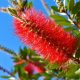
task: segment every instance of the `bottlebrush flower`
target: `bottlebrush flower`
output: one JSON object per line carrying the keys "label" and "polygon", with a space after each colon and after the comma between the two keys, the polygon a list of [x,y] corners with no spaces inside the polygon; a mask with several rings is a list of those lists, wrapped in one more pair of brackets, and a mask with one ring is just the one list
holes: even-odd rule
{"label": "bottlebrush flower", "polygon": [[27,71],[29,75],[33,74],[42,73],[45,71],[44,69],[32,63],[29,63],[26,67],[25,65],[25,69],[24,67],[25,71]]}
{"label": "bottlebrush flower", "polygon": [[76,45],[77,39],[68,32],[67,32],[61,27],[56,24],[55,21],[51,20],[50,18],[46,18],[44,14],[40,12],[38,12],[34,9],[33,8],[31,9],[26,10],[19,16],[27,22],[25,26],[24,23],[25,22],[19,21],[21,20],[15,18],[14,22],[16,33],[24,43],[30,47],[30,48],[34,50],[44,58],[48,60],[52,63],[58,62],[57,63],[61,64],[67,61],[74,52],[76,48]]}

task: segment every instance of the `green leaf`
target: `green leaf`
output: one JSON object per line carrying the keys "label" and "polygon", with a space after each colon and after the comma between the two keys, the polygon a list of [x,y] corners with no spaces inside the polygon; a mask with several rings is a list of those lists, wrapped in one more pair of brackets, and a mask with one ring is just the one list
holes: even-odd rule
{"label": "green leaf", "polygon": [[3,78],[7,79],[11,77],[12,76],[0,76],[2,78]]}
{"label": "green leaf", "polygon": [[27,0],[17,0],[19,7],[23,10],[28,3]]}
{"label": "green leaf", "polygon": [[42,76],[39,74],[35,74],[31,76],[33,77],[32,78],[36,80],[38,80],[39,76],[40,77]]}
{"label": "green leaf", "polygon": [[55,14],[50,16],[55,20],[62,21],[66,21],[66,18],[62,16]]}
{"label": "green leaf", "polygon": [[60,66],[56,63],[52,64],[50,63],[48,64],[47,64],[46,68],[51,69],[49,70],[54,69],[58,69],[59,67]]}
{"label": "green leaf", "polygon": [[69,0],[68,4],[68,8],[70,12],[72,12],[75,2],[74,4],[74,0]]}
{"label": "green leaf", "polygon": [[54,14],[56,15],[51,15],[51,16],[59,25],[64,26],[73,26],[71,24],[65,17],[58,15]]}
{"label": "green leaf", "polygon": [[42,76],[46,77],[45,78],[45,80],[51,80],[51,77],[54,75],[47,73],[42,73]]}
{"label": "green leaf", "polygon": [[64,6],[66,9],[69,1],[70,0],[64,0],[63,4],[64,2]]}
{"label": "green leaf", "polygon": [[41,58],[35,53],[36,52],[32,50],[27,48],[28,47],[24,47],[22,50],[20,47],[20,51],[19,54],[20,52],[20,57],[24,59],[26,59],[26,55],[27,56],[31,59],[35,61],[36,60],[40,60]]}
{"label": "green leaf", "polygon": [[15,69],[14,71],[18,73],[19,77],[23,79],[21,80],[24,80],[29,79],[28,75],[25,71],[24,69],[25,65],[26,64],[19,64],[21,65],[17,65],[16,64]]}
{"label": "green leaf", "polygon": [[22,7],[22,0],[17,0],[19,7]]}
{"label": "green leaf", "polygon": [[24,7],[28,2],[27,0],[23,0],[22,6]]}
{"label": "green leaf", "polygon": [[13,60],[13,62],[18,62],[19,61],[18,57],[11,57]]}
{"label": "green leaf", "polygon": [[75,55],[76,58],[80,58],[80,49],[79,47]]}
{"label": "green leaf", "polygon": [[56,75],[60,78],[64,78],[65,76],[65,72],[63,70],[59,72],[60,73]]}
{"label": "green leaf", "polygon": [[33,5],[32,1],[31,0],[28,4],[27,2],[27,8],[31,8]]}
{"label": "green leaf", "polygon": [[66,77],[71,78],[72,78],[76,77],[75,72],[76,71],[78,70],[79,66],[80,65],[74,64],[70,64],[68,67],[68,69],[66,73]]}
{"label": "green leaf", "polygon": [[13,8],[8,8],[9,13],[13,16],[16,15],[17,15],[17,11]]}
{"label": "green leaf", "polygon": [[75,73],[75,74],[80,75],[80,67]]}
{"label": "green leaf", "polygon": [[80,32],[77,30],[73,30],[73,34],[78,38],[80,38]]}
{"label": "green leaf", "polygon": [[42,60],[41,56],[36,56],[32,55],[34,56],[30,58],[34,61],[38,61]]}
{"label": "green leaf", "polygon": [[73,8],[72,13],[73,14],[77,14],[80,10],[80,1],[78,2],[77,2]]}
{"label": "green leaf", "polygon": [[21,58],[26,59],[27,54],[28,52],[28,50],[25,46],[22,50],[20,47],[20,53],[19,51]]}
{"label": "green leaf", "polygon": [[73,27],[69,27],[63,28],[67,31],[72,31],[76,29],[72,26]]}
{"label": "green leaf", "polygon": [[77,13],[75,17],[78,23],[79,21],[80,23],[80,9],[78,13]]}
{"label": "green leaf", "polygon": [[65,21],[59,22],[61,21],[56,21],[59,25],[64,26],[72,26],[70,22],[69,21]]}
{"label": "green leaf", "polygon": [[58,7],[56,6],[51,6],[52,10],[58,12],[59,12]]}

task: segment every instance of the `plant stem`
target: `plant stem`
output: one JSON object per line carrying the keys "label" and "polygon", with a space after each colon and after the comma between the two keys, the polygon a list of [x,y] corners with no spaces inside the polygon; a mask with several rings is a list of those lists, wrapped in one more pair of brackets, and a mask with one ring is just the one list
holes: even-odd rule
{"label": "plant stem", "polygon": [[73,21],[71,17],[67,12],[66,10],[65,13],[68,17],[70,21],[70,22],[76,26],[77,26],[76,22]]}
{"label": "plant stem", "polygon": [[[74,21],[73,20],[70,15],[71,14],[68,14],[67,10],[64,8],[63,8],[62,12],[66,14],[68,18],[72,25],[73,23],[78,29],[78,26],[76,22]],[[60,0],[54,0],[58,6],[59,7],[61,8],[63,6],[64,7],[64,5],[62,1]]]}
{"label": "plant stem", "polygon": [[5,69],[1,66],[0,67],[0,71],[1,69],[4,73],[5,72],[11,76],[14,77],[14,75],[12,73]]}
{"label": "plant stem", "polygon": [[80,63],[80,58],[77,58],[77,59],[73,57],[72,60],[78,63],[79,65]]}
{"label": "plant stem", "polygon": [[5,47],[4,46],[0,45],[0,50],[1,50],[8,53],[9,54],[15,57],[18,55],[13,51],[12,50]]}

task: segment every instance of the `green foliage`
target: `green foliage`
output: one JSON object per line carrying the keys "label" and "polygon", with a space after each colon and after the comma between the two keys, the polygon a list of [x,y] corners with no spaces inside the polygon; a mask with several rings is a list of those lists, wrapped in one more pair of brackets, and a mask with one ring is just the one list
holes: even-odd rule
{"label": "green foliage", "polygon": [[80,8],[80,1],[76,3],[73,8],[72,13],[73,14],[77,14],[79,12]]}
{"label": "green foliage", "polygon": [[80,22],[80,10],[79,10],[75,17],[77,22]]}
{"label": "green foliage", "polygon": [[[65,79],[66,77],[67,80],[71,80],[71,79],[75,80],[79,80],[80,79],[80,75],[76,75],[78,74],[75,72],[79,70],[80,66],[80,65],[74,63],[70,63],[65,69],[60,71],[59,74],[56,75],[59,77],[61,77]],[[78,73],[79,73],[80,72],[78,72]]]}
{"label": "green foliage", "polygon": [[52,69],[58,69],[59,67],[60,66],[56,63],[53,64],[49,63],[46,67],[46,68],[54,70]]}
{"label": "green foliage", "polygon": [[16,16],[17,15],[17,11],[13,8],[8,8],[9,13],[13,16]]}
{"label": "green foliage", "polygon": [[80,47],[79,47],[76,52],[75,56],[76,58],[80,58]]}
{"label": "green foliage", "polygon": [[68,27],[64,28],[66,31],[71,32],[74,30],[76,30],[76,29],[73,25],[72,27]]}
{"label": "green foliage", "polygon": [[74,73],[77,75],[79,75],[80,78],[80,68]]}
{"label": "green foliage", "polygon": [[33,5],[32,1],[31,1],[27,4],[27,8],[31,8]]}
{"label": "green foliage", "polygon": [[24,64],[17,65],[15,66],[15,70],[13,71],[17,72],[19,77],[23,80],[25,80],[29,78],[29,77],[25,71],[24,68],[25,64],[23,63]]}
{"label": "green foliage", "polygon": [[20,51],[19,54],[20,52],[20,56],[22,59],[26,59],[27,54],[30,54],[30,50],[25,47],[22,49],[20,47]]}
{"label": "green foliage", "polygon": [[70,64],[66,73],[66,77],[69,79],[78,79],[80,77],[76,75],[75,76],[75,72],[79,69],[80,66],[75,64]]}
{"label": "green foliage", "polygon": [[72,26],[70,22],[64,17],[56,14],[50,16],[60,25],[63,26]]}
{"label": "green foliage", "polygon": [[59,12],[59,10],[57,6],[51,6],[52,10],[56,12]]}
{"label": "green foliage", "polygon": [[30,59],[35,60],[36,60],[36,61],[40,59],[40,55],[39,57],[35,52],[35,51],[32,50],[27,48],[28,47],[24,47],[22,50],[20,47],[20,51],[19,54],[20,52],[20,57],[23,59],[27,59],[27,55]]}
{"label": "green foliage", "polygon": [[27,0],[18,0],[18,5],[22,8],[24,8],[27,3],[28,3]]}
{"label": "green foliage", "polygon": [[5,47],[1,45],[0,46],[0,50],[1,50],[8,53],[9,54],[13,56],[17,56],[17,54],[12,50]]}
{"label": "green foliage", "polygon": [[73,34],[78,38],[80,39],[80,32],[77,30],[73,30]]}
{"label": "green foliage", "polygon": [[73,11],[75,2],[74,1],[76,0],[68,0],[68,9],[71,13]]}
{"label": "green foliage", "polygon": [[12,76],[0,76],[0,77],[6,79],[8,79]]}

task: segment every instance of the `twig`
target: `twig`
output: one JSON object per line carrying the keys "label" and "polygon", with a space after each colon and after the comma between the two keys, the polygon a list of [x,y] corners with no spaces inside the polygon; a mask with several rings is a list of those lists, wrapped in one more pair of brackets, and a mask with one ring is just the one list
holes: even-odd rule
{"label": "twig", "polygon": [[71,23],[76,25],[77,27],[77,24],[73,21],[71,17],[67,12],[66,10],[65,13],[68,17]]}
{"label": "twig", "polygon": [[5,69],[1,66],[0,65],[0,70],[1,70],[6,73],[13,77],[14,77],[14,75],[6,69]]}
{"label": "twig", "polygon": [[46,3],[45,0],[41,0],[41,2],[44,7],[49,15],[51,14],[51,10],[50,9]]}
{"label": "twig", "polygon": [[17,55],[15,52],[7,48],[2,46],[1,44],[0,46],[0,50],[1,50],[10,54],[11,55],[16,57]]}
{"label": "twig", "polygon": [[76,58],[72,57],[72,60],[79,64],[80,64],[80,58]]}
{"label": "twig", "polygon": [[[68,18],[71,23],[72,24],[73,24],[77,27],[78,27],[77,23],[74,21],[73,20],[70,15],[69,13],[68,15],[67,9],[66,11],[64,7],[62,11],[62,12],[66,14]],[[59,8],[60,10],[62,6],[63,8],[64,6],[64,5],[62,1],[60,0],[54,0]]]}

